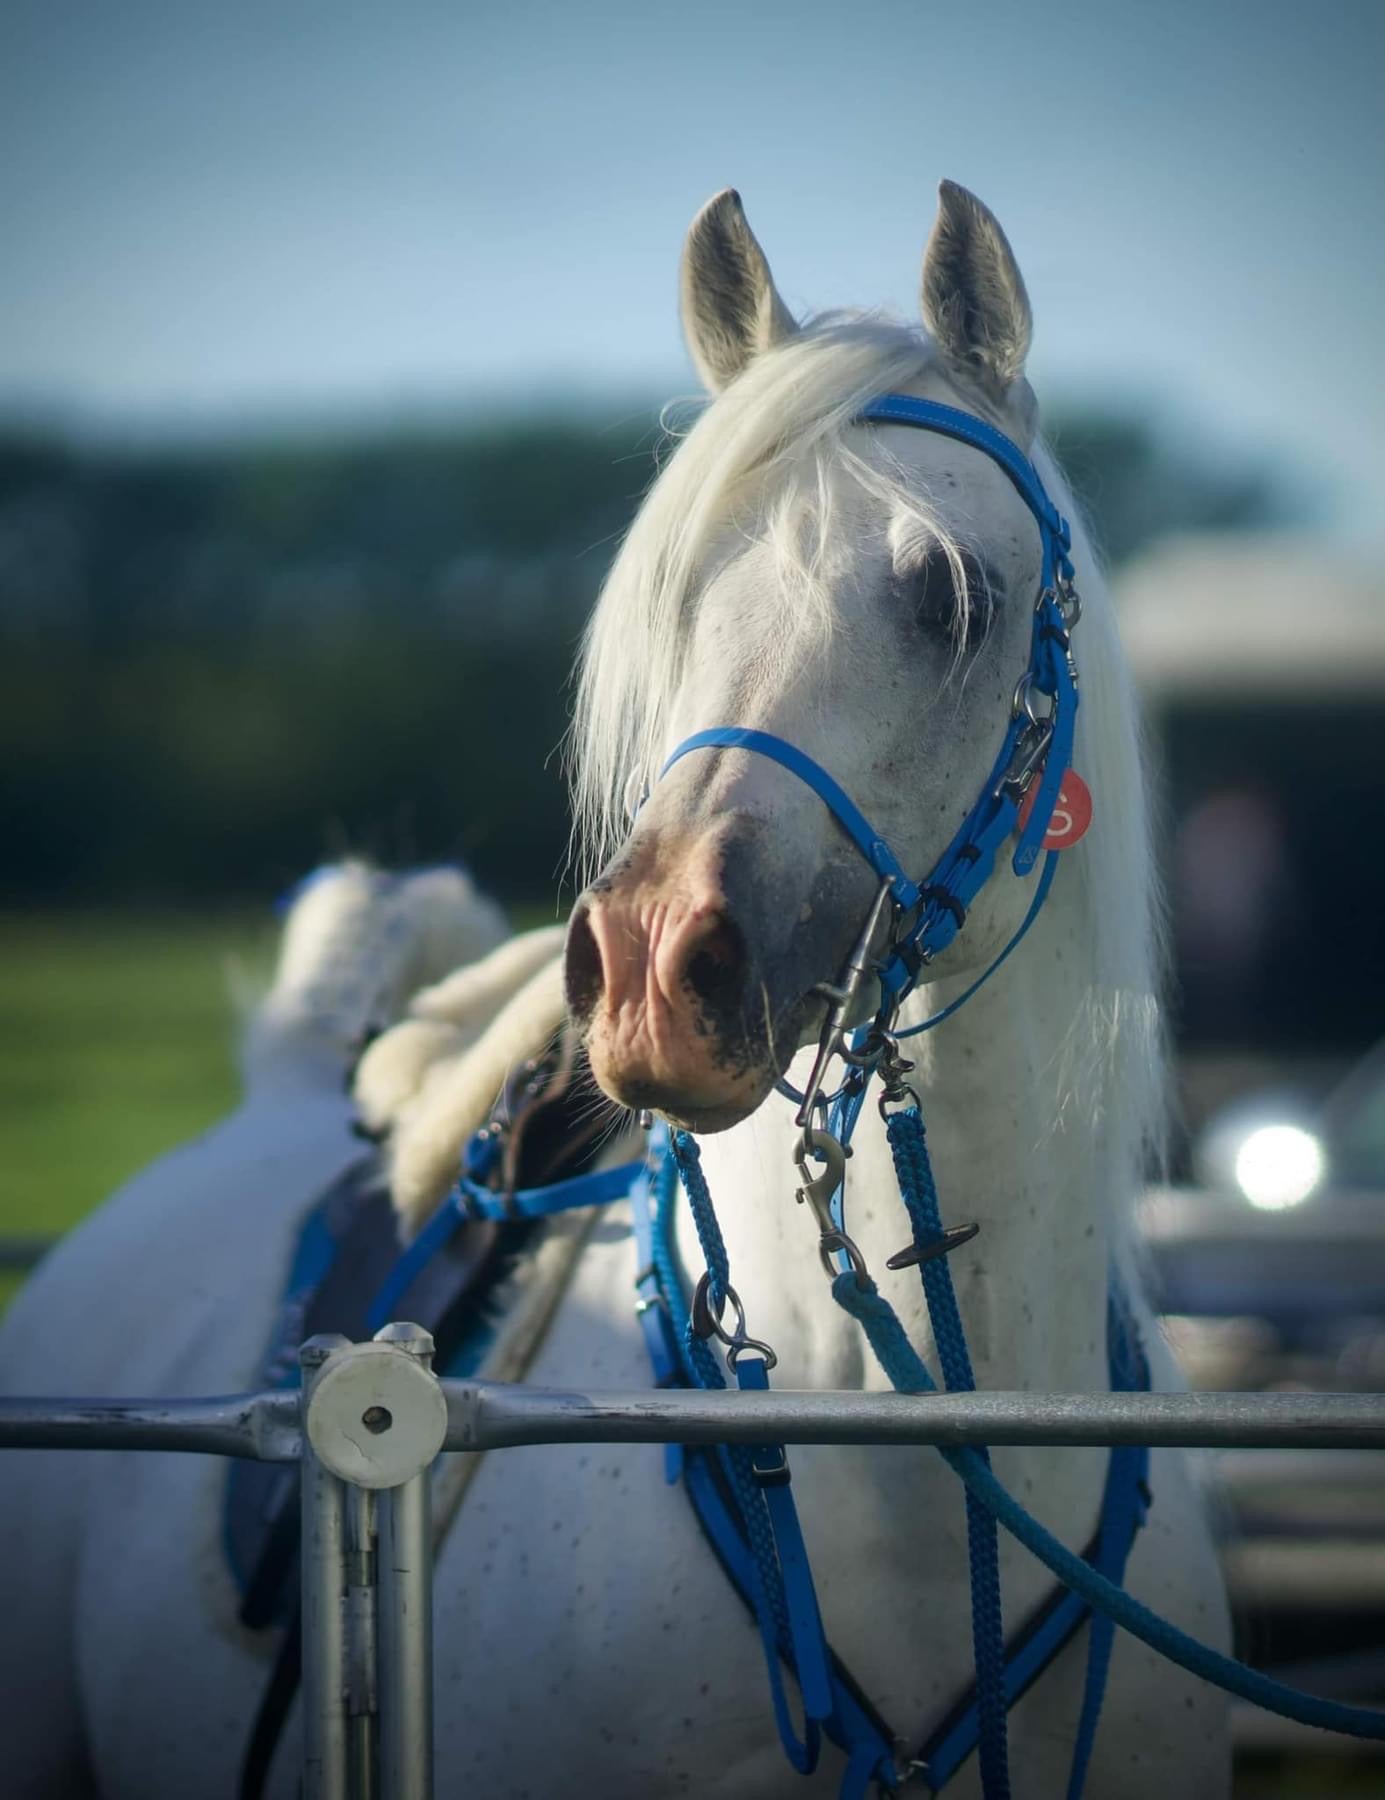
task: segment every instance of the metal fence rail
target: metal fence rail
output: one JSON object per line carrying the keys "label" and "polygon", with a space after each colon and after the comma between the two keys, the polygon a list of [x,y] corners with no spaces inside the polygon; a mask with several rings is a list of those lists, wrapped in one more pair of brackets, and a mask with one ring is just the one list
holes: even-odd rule
{"label": "metal fence rail", "polygon": [[432,1667],[430,1471],[441,1450],[478,1452],[518,1445],[607,1442],[1156,1445],[1249,1449],[1385,1450],[1385,1394],[922,1394],[814,1392],[582,1392],[497,1383],[438,1380],[431,1371],[432,1339],[419,1326],[387,1325],[371,1344],[322,1336],[303,1345],[301,1393],[265,1392],[206,1399],[17,1399],[0,1401],[0,1449],[176,1450],[302,1464],[303,1800],[432,1800]]}
{"label": "metal fence rail", "polygon": [[[725,1392],[579,1391],[490,1382],[440,1381],[447,1417],[444,1451],[484,1451],[524,1445],[574,1443],[850,1443],[1110,1446],[1135,1443],[1156,1446],[1265,1449],[1385,1450],[1385,1395],[1334,1393],[1081,1394],[1006,1392],[908,1395],[827,1391]],[[0,1399],[0,1448],[183,1450],[277,1461],[296,1460],[301,1445],[299,1397],[294,1393],[266,1392],[212,1399]]]}

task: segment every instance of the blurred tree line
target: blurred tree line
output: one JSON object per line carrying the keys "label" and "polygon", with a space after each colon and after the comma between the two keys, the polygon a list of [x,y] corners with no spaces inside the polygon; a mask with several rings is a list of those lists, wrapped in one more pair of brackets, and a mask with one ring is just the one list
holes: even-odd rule
{"label": "blurred tree line", "polygon": [[[462,858],[508,899],[549,898],[565,857],[566,809],[556,750],[565,728],[575,647],[614,547],[654,473],[661,433],[648,414],[616,423],[589,418],[514,419],[337,440],[124,450],[28,434],[0,437],[0,904],[129,904],[265,896],[321,858],[356,850],[392,863]],[[1215,472],[1170,449],[1152,427],[1132,417],[1069,414],[1055,438],[1113,562],[1162,529],[1259,525],[1277,512],[1272,483],[1255,469]]]}

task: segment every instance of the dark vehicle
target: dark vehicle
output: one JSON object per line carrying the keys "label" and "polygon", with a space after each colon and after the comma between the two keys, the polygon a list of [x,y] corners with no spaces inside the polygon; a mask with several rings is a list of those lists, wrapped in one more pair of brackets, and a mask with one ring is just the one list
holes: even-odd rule
{"label": "dark vehicle", "polygon": [[[1156,1189],[1147,1196],[1141,1220],[1166,1325],[1194,1385],[1208,1388],[1378,1390],[1385,1385],[1385,1046],[1382,1041],[1316,1106],[1305,1092],[1269,1092],[1244,1098],[1214,1116],[1193,1146],[1194,1185]],[[1222,1554],[1241,1654],[1282,1678],[1346,1701],[1385,1702],[1385,1455],[1369,1451],[1224,1451],[1208,1460],[1222,1526]],[[1239,1748],[1350,1756],[1359,1769],[1369,1753],[1247,1708],[1236,1717]],[[1335,1785],[1328,1792],[1375,1792],[1374,1786]]]}

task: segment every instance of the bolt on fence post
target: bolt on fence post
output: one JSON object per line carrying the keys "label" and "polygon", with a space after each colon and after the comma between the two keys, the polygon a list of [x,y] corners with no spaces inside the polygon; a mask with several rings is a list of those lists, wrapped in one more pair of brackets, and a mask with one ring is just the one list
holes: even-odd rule
{"label": "bolt on fence post", "polygon": [[[381,1800],[433,1800],[433,1668],[431,1480],[431,1460],[402,1484],[379,1491],[377,1536],[379,1724]],[[394,1323],[381,1328],[374,1339],[410,1356],[431,1373],[434,1340],[429,1332],[414,1323]]]}
{"label": "bolt on fence post", "polygon": [[303,1786],[304,1800],[350,1800],[345,1596],[346,1580],[346,1493],[344,1483],[320,1462],[309,1441],[307,1415],[312,1389],[330,1355],[350,1342],[339,1334],[319,1334],[301,1345],[302,1407],[301,1487]]}

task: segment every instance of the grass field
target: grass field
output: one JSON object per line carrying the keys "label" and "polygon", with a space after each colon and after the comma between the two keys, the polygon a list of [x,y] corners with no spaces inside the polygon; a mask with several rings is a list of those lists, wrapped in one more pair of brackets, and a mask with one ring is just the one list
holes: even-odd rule
{"label": "grass field", "polygon": [[[199,1133],[233,1107],[239,1095],[234,1056],[238,1027],[235,999],[263,986],[272,967],[280,923],[267,908],[263,913],[42,916],[0,914],[0,1237],[56,1236],[80,1220],[118,1185],[163,1151]],[[552,905],[515,908],[517,929],[553,921]],[[21,1279],[0,1270],[0,1305]]]}
{"label": "grass field", "polygon": [[231,1107],[236,1097],[234,990],[268,970],[277,926],[269,916],[124,918],[0,916],[0,1235],[58,1234],[83,1217],[117,1185],[159,1153],[205,1128]]}

